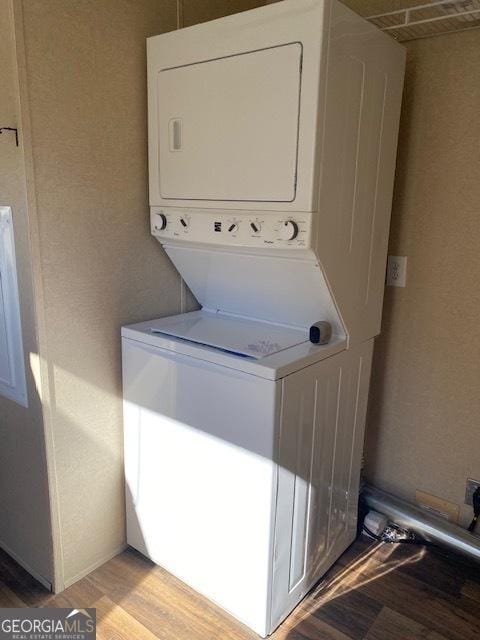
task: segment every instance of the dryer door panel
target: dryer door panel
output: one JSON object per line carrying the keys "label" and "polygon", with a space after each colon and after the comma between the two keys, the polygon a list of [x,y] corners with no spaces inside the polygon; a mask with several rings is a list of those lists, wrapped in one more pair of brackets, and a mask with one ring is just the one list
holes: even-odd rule
{"label": "dryer door panel", "polygon": [[301,75],[302,46],[299,42],[159,71],[157,77],[159,138],[160,192],[163,199],[235,201],[291,202],[295,199]]}

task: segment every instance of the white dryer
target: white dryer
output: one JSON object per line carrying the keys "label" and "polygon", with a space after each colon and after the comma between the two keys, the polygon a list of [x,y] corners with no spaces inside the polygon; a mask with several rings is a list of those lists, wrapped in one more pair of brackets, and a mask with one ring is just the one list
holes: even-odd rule
{"label": "white dryer", "polygon": [[[380,328],[389,223],[405,56],[403,48],[335,0],[286,0],[262,8],[148,39],[149,145],[151,229],[198,300],[202,310],[122,329],[128,542],[264,636],[270,634],[355,537],[358,488],[373,340]],[[308,342],[308,327],[323,319],[333,327],[332,341],[322,347]]]}

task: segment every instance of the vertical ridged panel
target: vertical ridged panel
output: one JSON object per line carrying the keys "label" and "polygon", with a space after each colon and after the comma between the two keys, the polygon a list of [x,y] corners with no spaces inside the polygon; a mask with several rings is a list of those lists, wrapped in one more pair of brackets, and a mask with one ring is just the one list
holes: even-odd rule
{"label": "vertical ridged panel", "polygon": [[275,543],[273,605],[273,619],[278,618],[281,608],[298,601],[354,538],[355,534],[360,465],[368,388],[372,342],[368,342],[289,376],[283,381],[283,398]]}

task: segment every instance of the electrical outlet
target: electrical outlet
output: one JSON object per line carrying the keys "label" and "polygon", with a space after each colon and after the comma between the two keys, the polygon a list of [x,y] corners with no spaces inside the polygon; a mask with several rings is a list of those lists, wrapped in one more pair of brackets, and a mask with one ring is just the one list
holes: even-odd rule
{"label": "electrical outlet", "polygon": [[403,256],[388,256],[386,284],[388,286],[405,287],[406,285],[407,257]]}
{"label": "electrical outlet", "polygon": [[464,503],[468,505],[473,506],[473,494],[478,487],[480,487],[480,481],[475,480],[471,479],[467,479],[466,486],[465,499]]}

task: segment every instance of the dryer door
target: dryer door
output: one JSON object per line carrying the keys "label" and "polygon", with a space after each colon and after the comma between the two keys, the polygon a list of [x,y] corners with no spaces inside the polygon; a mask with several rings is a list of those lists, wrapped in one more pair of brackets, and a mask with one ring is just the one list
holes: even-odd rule
{"label": "dryer door", "polygon": [[302,56],[302,44],[293,43],[161,70],[157,75],[159,157],[160,173],[158,177],[161,197],[165,199],[185,200],[290,202],[295,199]]}

